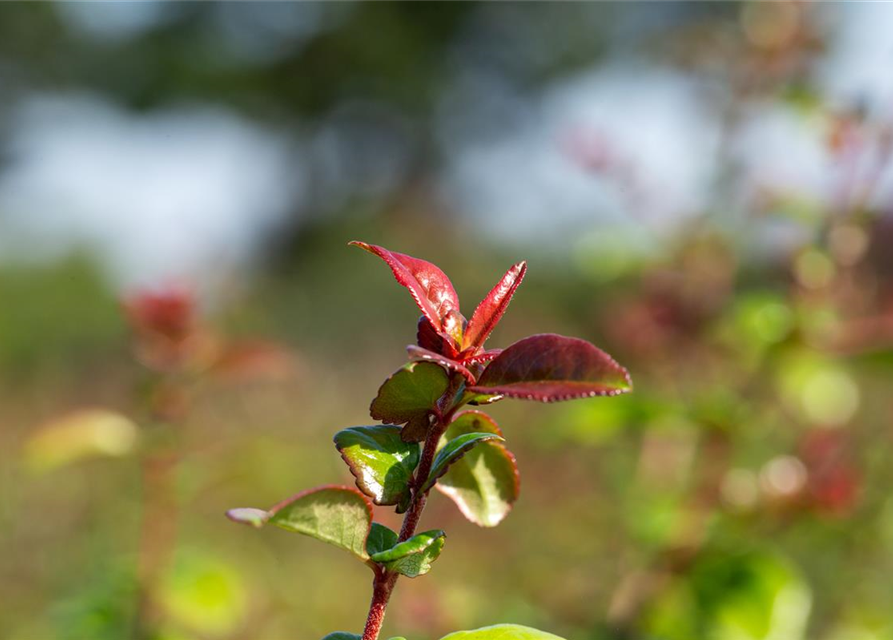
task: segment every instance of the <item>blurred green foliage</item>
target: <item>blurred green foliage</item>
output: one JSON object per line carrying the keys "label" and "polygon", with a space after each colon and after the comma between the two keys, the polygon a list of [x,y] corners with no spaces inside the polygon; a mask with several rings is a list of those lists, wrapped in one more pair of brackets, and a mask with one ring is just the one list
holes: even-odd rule
{"label": "blurred green foliage", "polygon": [[[226,335],[253,335],[282,342],[295,351],[296,374],[270,383],[217,381],[198,390],[191,412],[171,439],[177,451],[172,553],[158,586],[161,640],[320,638],[333,629],[359,628],[368,599],[368,573],[338,553],[297,536],[235,528],[222,515],[238,503],[267,505],[322,481],[352,483],[330,440],[339,428],[370,423],[367,408],[382,379],[404,363],[403,346],[414,340],[417,310],[384,271],[344,245],[357,238],[434,261],[451,275],[463,300],[479,299],[510,263],[527,257],[531,270],[491,343],[504,346],[531,332],[552,331],[593,340],[630,369],[636,385],[632,396],[562,405],[498,404],[492,409],[522,470],[521,498],[499,528],[482,530],[467,522],[444,496],[433,497],[423,524],[450,530],[450,545],[430,576],[397,588],[384,632],[420,639],[504,621],[547,629],[571,640],[885,640],[893,639],[893,450],[890,446],[891,226],[869,198],[843,208],[825,193],[780,195],[765,209],[754,205],[737,225],[721,215],[729,189],[720,184],[715,206],[651,247],[593,230],[587,221],[556,251],[469,238],[468,222],[440,210],[437,195],[419,185],[441,158],[428,123],[461,41],[482,47],[492,31],[472,28],[486,22],[533,29],[529,48],[562,49],[563,54],[513,67],[513,56],[487,58],[511,71],[523,92],[600,61],[614,26],[641,19],[642,10],[603,2],[583,19],[580,6],[509,5],[499,10],[469,3],[313,5],[327,24],[285,52],[268,58],[239,57],[208,29],[213,3],[179,3],[154,27],[131,38],[92,38],[72,27],[56,4],[11,4],[0,9],[0,61],[16,68],[4,87],[11,99],[40,87],[95,90],[136,111],[195,99],[226,104],[260,120],[319,119],[349,99],[381,100],[410,120],[416,172],[377,200],[352,199],[341,209],[294,220],[264,251],[258,271],[211,306],[206,321]],[[88,252],[41,265],[0,263],[0,635],[14,640],[134,638],[133,620],[139,589],[136,567],[146,493],[138,456],[89,438],[49,442],[47,426],[79,409],[109,405],[155,436],[141,411],[145,374],[133,363],[117,296]],[[873,136],[871,124],[823,102],[803,67],[774,64],[821,50],[821,38],[769,51],[724,49],[724,34],[739,33],[740,5],[678,4],[660,53],[739,88],[729,99],[742,109],[762,101],[792,103],[808,117],[821,113]],[[796,251],[769,256],[755,251],[746,222],[760,218],[794,224],[803,237]],[[36,448],[68,445],[96,455],[54,466],[28,463]],[[249,6],[227,2],[246,21]]]}

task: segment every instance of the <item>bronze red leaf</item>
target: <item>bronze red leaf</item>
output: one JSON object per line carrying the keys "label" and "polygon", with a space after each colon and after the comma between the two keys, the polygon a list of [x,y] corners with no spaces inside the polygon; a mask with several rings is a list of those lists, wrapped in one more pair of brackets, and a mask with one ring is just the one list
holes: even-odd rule
{"label": "bronze red leaf", "polygon": [[435,330],[445,332],[458,342],[461,342],[464,321],[460,312],[459,300],[451,282],[444,272],[432,263],[403,254],[392,252],[382,247],[353,240],[350,244],[357,246],[383,259],[391,269],[397,282],[407,288],[422,312],[431,322]]}
{"label": "bronze red leaf", "polygon": [[585,340],[552,334],[539,334],[521,340],[507,348],[489,364],[479,378],[477,384],[469,388],[471,393],[496,394],[508,397],[549,402],[599,396],[612,396],[631,391],[632,385],[628,372],[607,354]]}
{"label": "bronze red leaf", "polygon": [[486,296],[477,307],[468,323],[465,333],[463,346],[467,347],[483,345],[489,335],[498,323],[505,312],[516,290],[521,283],[526,272],[526,262],[523,261],[512,266],[493,289]]}

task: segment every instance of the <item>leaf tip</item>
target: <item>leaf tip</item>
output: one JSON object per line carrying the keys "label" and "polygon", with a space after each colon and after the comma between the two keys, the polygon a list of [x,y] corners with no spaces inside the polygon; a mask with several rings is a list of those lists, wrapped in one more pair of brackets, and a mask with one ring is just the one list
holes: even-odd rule
{"label": "leaf tip", "polygon": [[270,513],[264,510],[255,508],[235,508],[227,511],[225,515],[229,519],[234,522],[247,525],[256,528],[261,528],[267,521],[271,517]]}
{"label": "leaf tip", "polygon": [[351,240],[353,241],[348,242],[348,246],[355,246],[367,251],[371,253],[374,253],[373,249],[371,245],[365,242],[355,240]]}

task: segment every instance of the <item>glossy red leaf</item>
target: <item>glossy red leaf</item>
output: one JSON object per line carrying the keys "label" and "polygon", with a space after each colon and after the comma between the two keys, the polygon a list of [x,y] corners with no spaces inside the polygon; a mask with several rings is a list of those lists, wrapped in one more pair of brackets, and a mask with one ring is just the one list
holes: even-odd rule
{"label": "glossy red leaf", "polygon": [[498,323],[505,312],[516,290],[521,283],[526,272],[526,262],[523,261],[512,266],[506,273],[500,281],[487,295],[477,307],[467,325],[464,338],[464,346],[481,346]]}
{"label": "glossy red leaf", "polygon": [[445,356],[452,359],[457,358],[458,352],[449,336],[436,330],[429,319],[424,315],[420,317],[417,330],[417,343],[420,347]]}
{"label": "glossy red leaf", "polygon": [[458,372],[464,376],[470,385],[475,383],[475,376],[464,366],[456,361],[434,352],[415,345],[407,345],[407,351],[411,361],[420,362],[424,361],[428,362],[432,362],[450,371]]}
{"label": "glossy red leaf", "polygon": [[449,279],[444,272],[432,263],[403,254],[392,252],[382,247],[353,240],[350,244],[357,246],[383,259],[391,269],[397,281],[409,290],[420,309],[431,322],[435,330],[444,332],[451,336],[457,343],[461,343],[464,321],[461,315],[458,297]]}
{"label": "glossy red leaf", "polygon": [[469,388],[469,392],[549,402],[597,396],[611,396],[630,391],[632,387],[628,372],[607,354],[584,340],[552,334],[539,334],[521,340],[507,348],[488,365],[475,386]]}

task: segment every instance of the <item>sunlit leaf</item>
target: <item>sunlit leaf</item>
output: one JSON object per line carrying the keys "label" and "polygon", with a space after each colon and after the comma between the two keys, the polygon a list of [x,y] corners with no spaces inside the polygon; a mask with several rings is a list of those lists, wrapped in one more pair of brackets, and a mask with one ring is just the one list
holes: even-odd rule
{"label": "sunlit leaf", "polygon": [[125,456],[133,450],[138,438],[138,426],[128,418],[115,412],[103,409],[86,409],[66,414],[43,425],[28,439],[25,448],[25,458],[28,465],[35,470],[45,471],[86,458],[106,456]]}
{"label": "sunlit leaf", "polygon": [[468,388],[472,393],[495,394],[510,397],[548,402],[588,397],[617,395],[631,390],[631,382],[627,371],[613,360],[610,356],[584,340],[551,334],[539,334],[521,340],[507,348],[488,365],[475,386]]}
{"label": "sunlit leaf", "polygon": [[557,636],[528,627],[509,624],[501,624],[475,630],[455,632],[444,637],[440,640],[564,640]]}
{"label": "sunlit leaf", "polygon": [[420,309],[431,322],[435,330],[447,333],[460,345],[465,322],[461,315],[458,297],[448,277],[437,267],[431,263],[403,254],[392,252],[382,247],[361,242],[355,241],[350,243],[382,258],[389,266],[398,282],[409,290]]}
{"label": "sunlit leaf", "polygon": [[338,432],[334,437],[335,444],[356,480],[357,487],[379,505],[398,505],[398,511],[402,512],[407,507],[411,494],[408,484],[419,461],[419,446],[414,443],[406,443],[401,438],[401,428],[393,425],[351,427]]}
{"label": "sunlit leaf", "polygon": [[[453,464],[434,486],[453,501],[468,520],[480,526],[494,527],[506,517],[520,493],[520,478],[514,456],[501,442],[489,441],[478,445]],[[501,436],[499,428],[490,417],[480,411],[467,411],[458,415],[446,432],[446,438],[455,439],[465,434],[487,432]]]}
{"label": "sunlit leaf", "polygon": [[432,530],[414,535],[408,540],[389,549],[375,554],[371,557],[372,561],[383,565],[390,571],[394,571],[411,578],[425,574],[431,569],[431,565],[439,556],[445,542],[445,533],[441,530]]}
{"label": "sunlit leaf", "polygon": [[466,403],[475,406],[490,405],[504,398],[502,395],[473,392],[466,389],[462,397],[462,404]]}
{"label": "sunlit leaf", "polygon": [[325,636],[322,640],[361,640],[361,636],[356,634],[338,631],[329,634]]}
{"label": "sunlit leaf", "polygon": [[329,485],[302,492],[270,509],[264,518],[262,510],[241,508],[231,510],[226,514],[231,520],[256,527],[269,523],[284,529],[310,536],[347,551],[364,561],[370,558],[365,548],[372,521],[372,505],[364,495],[353,488]]}
{"label": "sunlit leaf", "polygon": [[477,307],[468,323],[465,334],[463,347],[481,346],[504,314],[517,288],[521,283],[526,272],[526,262],[523,261],[512,266],[498,283],[488,294]]}
{"label": "sunlit leaf", "polygon": [[445,369],[459,373],[465,377],[469,384],[474,384],[475,378],[473,374],[464,366],[456,361],[434,352],[415,345],[408,345],[407,350],[410,360],[417,362],[431,362],[437,364]]}
{"label": "sunlit leaf", "polygon": [[463,434],[448,440],[447,444],[440,450],[435,459],[428,478],[420,489],[427,492],[442,475],[447,472],[448,468],[479,443],[492,440],[501,441],[505,440],[499,435],[494,433],[480,432],[474,432]]}
{"label": "sunlit leaf", "polygon": [[370,410],[371,416],[375,419],[394,424],[406,424],[401,435],[404,441],[418,442],[423,440],[429,426],[429,416],[436,406],[437,400],[446,392],[449,382],[447,375],[443,368],[433,363],[410,363],[401,368],[385,381],[371,405]]}
{"label": "sunlit leaf", "polygon": [[366,545],[367,553],[371,556],[390,549],[397,544],[398,536],[393,530],[377,522],[373,522]]}

